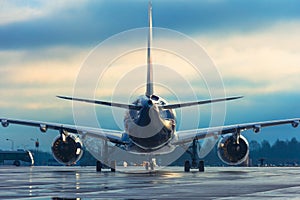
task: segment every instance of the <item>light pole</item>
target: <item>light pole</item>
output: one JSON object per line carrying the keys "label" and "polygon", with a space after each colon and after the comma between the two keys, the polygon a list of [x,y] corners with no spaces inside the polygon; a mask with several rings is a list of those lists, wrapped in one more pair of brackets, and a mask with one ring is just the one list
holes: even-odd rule
{"label": "light pole", "polygon": [[13,152],[14,149],[14,141],[10,139],[6,139],[6,140],[11,142],[11,148]]}
{"label": "light pole", "polygon": [[35,147],[37,152],[39,147],[39,142],[38,137],[36,140],[32,138],[30,140],[35,142]]}
{"label": "light pole", "polygon": [[39,157],[39,142],[38,137],[35,141],[32,137],[31,140],[32,141],[36,142],[35,143],[35,150],[36,156],[37,160],[36,158],[37,162],[36,162],[38,165]]}

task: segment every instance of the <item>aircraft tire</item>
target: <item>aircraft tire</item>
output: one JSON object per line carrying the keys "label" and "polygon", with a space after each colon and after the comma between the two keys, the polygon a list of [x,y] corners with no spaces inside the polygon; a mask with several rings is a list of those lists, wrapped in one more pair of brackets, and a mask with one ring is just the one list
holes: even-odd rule
{"label": "aircraft tire", "polygon": [[110,165],[111,172],[116,172],[116,161],[111,161],[111,167]]}
{"label": "aircraft tire", "polygon": [[154,170],[154,165],[153,161],[150,161],[150,169],[153,170]]}
{"label": "aircraft tire", "polygon": [[204,162],[205,161],[201,160],[199,162],[198,169],[199,167],[199,172],[204,172],[205,168],[204,170]]}
{"label": "aircraft tire", "polygon": [[187,159],[184,164],[184,171],[186,172],[190,172],[190,170],[191,166],[189,161]]}
{"label": "aircraft tire", "polygon": [[96,164],[96,170],[97,172],[101,172],[102,168],[102,164],[101,161],[97,161]]}
{"label": "aircraft tire", "polygon": [[21,165],[20,161],[19,160],[15,160],[13,164],[13,165],[17,166],[17,167]]}

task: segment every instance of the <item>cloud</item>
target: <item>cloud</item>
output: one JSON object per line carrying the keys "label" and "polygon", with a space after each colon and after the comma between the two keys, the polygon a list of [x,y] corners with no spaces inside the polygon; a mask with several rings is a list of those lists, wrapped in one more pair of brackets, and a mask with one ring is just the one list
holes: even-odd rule
{"label": "cloud", "polygon": [[[80,1],[75,4],[71,1],[64,1],[60,3],[62,1],[54,1],[51,3],[43,3],[44,1],[38,1],[40,6],[37,6],[33,8],[29,6],[33,11],[27,15],[19,19],[17,15],[12,21],[8,21],[0,26],[0,37],[1,49],[28,48],[38,48],[53,45],[51,46],[64,45],[90,45],[95,43],[121,31],[123,31],[134,27],[125,25],[127,22],[122,16],[124,12],[117,13],[120,11],[112,6],[118,2],[112,3],[102,3],[106,1]],[[14,5],[6,10],[4,15],[13,16],[16,11],[26,11],[28,6],[18,6],[18,4],[10,3]],[[125,23],[119,23],[123,21]]]}
{"label": "cloud", "polygon": [[[6,3],[3,7],[5,16],[17,16],[11,18],[4,23],[0,24],[0,49],[25,48],[36,48],[51,45],[75,45],[79,46],[88,45],[94,45],[112,35],[129,29],[147,26],[147,3],[142,1],[82,1],[75,4],[69,1],[51,1],[46,3],[45,1],[35,1],[20,5],[12,1],[12,3]],[[298,19],[300,15],[298,9],[300,2],[296,1],[266,1],[239,1],[235,0],[233,1],[163,1],[153,1],[153,8],[154,26],[173,29],[190,34],[212,34],[225,35],[237,31],[242,33],[263,28],[267,26],[271,26],[279,21],[284,21]],[[24,13],[22,17],[17,13]]]}
{"label": "cloud", "polygon": [[39,50],[30,50],[0,51],[0,71],[1,75],[0,84],[0,96],[1,94],[0,104],[1,110],[5,108],[12,109],[7,113],[11,113],[15,110],[22,110],[25,112],[35,109],[43,109],[47,110],[49,108],[64,108],[68,106],[62,102],[57,100],[55,96],[59,94],[71,94],[73,86],[78,71],[82,62],[87,53],[87,49],[82,49],[66,47],[58,47]]}
{"label": "cloud", "polygon": [[4,25],[9,24],[29,21],[44,17],[54,12],[62,12],[65,10],[77,8],[87,1],[83,0],[78,0],[75,5],[71,0],[58,1],[56,0],[51,1],[35,0],[25,1],[11,0],[9,1],[0,1],[0,25]]}
{"label": "cloud", "polygon": [[280,0],[276,0],[271,2],[267,1],[261,1],[257,0],[251,1],[242,1],[234,0],[232,1],[189,1],[189,4],[185,1],[165,1],[162,3],[154,6],[153,10],[154,14],[154,24],[157,26],[166,27],[188,33],[195,32],[193,33],[212,34],[216,33],[219,34],[226,35],[236,31],[242,33],[263,28],[267,26],[270,26],[279,21],[285,21],[295,19],[299,19],[299,13],[297,8],[297,4],[299,7],[299,2],[294,0],[289,2]]}
{"label": "cloud", "polygon": [[[300,22],[279,23],[262,31],[252,32],[245,34],[234,34],[220,38],[214,35],[204,35],[195,36],[194,39],[204,46],[207,52],[216,64],[225,83],[225,88],[228,95],[257,95],[269,93],[291,92],[295,91],[295,85],[299,85],[300,61],[298,36],[300,32]],[[41,108],[40,99],[47,102],[47,98],[60,94],[71,95],[79,71],[90,49],[86,47],[64,46],[50,46],[50,48],[1,51],[0,55],[1,73],[3,77],[0,81],[1,94],[3,94],[2,105],[21,107],[17,100],[9,101],[16,93],[23,97],[23,107]],[[145,82],[145,75],[146,53],[145,48],[122,56],[113,62],[101,78],[101,85],[95,86],[93,92],[98,98],[109,100],[112,95],[118,95],[117,101],[132,92],[137,87],[142,87]],[[205,83],[205,79],[210,78],[197,75],[183,58],[169,52],[156,49],[153,53],[153,62],[159,65],[155,67],[155,80],[161,84],[181,95],[186,101],[193,97],[192,92],[196,92],[202,98],[210,98]],[[102,59],[114,54],[118,49],[132,49],[133,42],[118,45],[114,44],[105,49],[104,54],[97,55],[95,62],[95,68],[99,68],[99,64]],[[181,40],[164,41],[164,45],[175,49],[182,48],[188,45]],[[156,92],[161,95],[171,97],[176,100],[166,88],[158,87]],[[194,91],[187,90],[187,86],[182,86],[185,79],[189,81]],[[96,73],[92,69],[86,78],[86,83]],[[143,44],[145,37],[141,36],[138,40]],[[172,72],[173,76],[164,76]],[[82,85],[85,91],[87,85]],[[217,90],[220,88],[208,88]],[[53,105],[58,106],[57,102]]]}
{"label": "cloud", "polygon": [[298,36],[300,33],[300,21],[294,21],[292,22],[278,23],[273,26],[260,31],[241,34],[233,34],[227,37],[218,38],[214,36],[199,37],[197,40],[204,45],[206,49],[218,67],[227,87],[227,91],[230,90],[240,93],[253,94],[258,94],[278,92],[291,91],[295,91],[295,85],[299,85],[300,65],[300,40]]}
{"label": "cloud", "polygon": [[19,2],[21,1],[1,1],[0,6],[0,25],[3,25],[17,22],[29,20],[35,18],[41,17],[43,14],[42,10],[34,7],[30,6],[29,1]]}

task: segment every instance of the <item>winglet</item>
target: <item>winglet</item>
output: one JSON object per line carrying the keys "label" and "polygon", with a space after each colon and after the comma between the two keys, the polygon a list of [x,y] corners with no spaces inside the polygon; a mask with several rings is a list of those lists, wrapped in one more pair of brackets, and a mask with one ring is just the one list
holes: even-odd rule
{"label": "winglet", "polygon": [[150,97],[154,92],[153,87],[153,71],[151,55],[152,39],[152,3],[153,2],[149,1],[148,12],[148,39],[147,56],[147,75],[146,92],[146,96]]}

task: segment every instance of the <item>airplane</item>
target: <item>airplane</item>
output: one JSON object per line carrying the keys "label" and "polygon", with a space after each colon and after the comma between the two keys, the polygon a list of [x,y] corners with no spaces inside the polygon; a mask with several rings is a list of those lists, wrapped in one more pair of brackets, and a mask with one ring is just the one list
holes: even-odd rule
{"label": "airplane", "polygon": [[184,171],[188,172],[192,169],[199,169],[200,172],[204,166],[202,162],[197,163],[196,156],[199,140],[213,137],[219,139],[217,146],[218,157],[226,164],[231,165],[238,165],[244,162],[248,158],[249,152],[249,145],[247,140],[241,132],[251,129],[256,133],[265,127],[288,124],[295,128],[300,124],[300,118],[287,119],[246,123],[214,127],[177,131],[176,128],[176,109],[213,103],[236,100],[242,98],[242,96],[237,96],[170,104],[154,92],[153,69],[151,53],[152,47],[152,3],[149,1],[148,12],[148,33],[147,56],[147,72],[146,89],[145,94],[140,96],[131,104],[103,101],[95,99],[89,99],[59,95],[57,98],[67,100],[99,105],[110,107],[116,107],[124,109],[126,113],[124,119],[124,130],[111,130],[57,123],[36,121],[1,117],[0,120],[3,127],[7,127],[11,124],[30,126],[39,128],[41,132],[45,132],[49,129],[56,130],[60,133],[54,140],[51,148],[54,158],[60,163],[67,165],[72,165],[79,161],[83,153],[83,149],[88,137],[103,144],[101,148],[104,152],[105,156],[100,156],[99,152],[88,149],[97,160],[97,168],[101,169],[108,165],[111,171],[115,171],[116,163],[109,164],[108,152],[109,150],[108,143],[133,155],[146,155],[150,157],[149,162],[150,169],[154,170],[154,163],[152,159],[155,155],[159,155],[172,153],[178,146],[189,144],[192,146],[191,157],[192,161],[188,160],[184,162]]}

